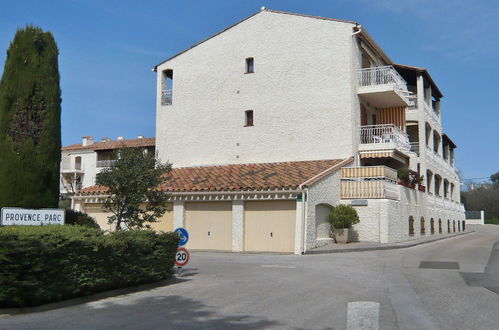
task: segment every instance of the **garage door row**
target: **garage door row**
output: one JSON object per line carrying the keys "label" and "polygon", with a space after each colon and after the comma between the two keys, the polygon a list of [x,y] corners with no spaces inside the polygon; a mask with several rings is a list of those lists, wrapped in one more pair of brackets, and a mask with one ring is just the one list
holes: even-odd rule
{"label": "garage door row", "polygon": [[[244,242],[244,251],[294,252],[295,230],[296,201],[291,201],[245,201],[243,238]],[[185,202],[185,226],[190,235],[187,247],[191,249],[228,251],[232,251],[232,202]]]}

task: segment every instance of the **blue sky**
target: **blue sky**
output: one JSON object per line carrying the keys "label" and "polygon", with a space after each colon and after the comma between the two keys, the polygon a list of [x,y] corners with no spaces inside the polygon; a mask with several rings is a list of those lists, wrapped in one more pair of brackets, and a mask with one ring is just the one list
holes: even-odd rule
{"label": "blue sky", "polygon": [[442,105],[444,129],[457,145],[457,164],[464,178],[477,178],[486,177],[499,170],[499,13],[499,1],[385,0],[374,1],[364,0],[351,1],[347,0],[300,1],[294,0],[218,0],[108,1],[102,0],[20,1],[3,1],[0,7],[0,60],[2,71],[7,48],[17,28],[29,24],[35,24],[53,33],[60,49],[60,67],[63,104],[62,124],[63,144],[79,143],[83,135],[92,135],[98,139],[108,136],[114,139],[120,135],[131,138],[141,135],[152,137],[155,133],[155,75],[151,70],[154,65],[255,12],[262,6],[272,9],[351,20],[361,23],[395,62],[424,67],[428,69],[444,94]]}

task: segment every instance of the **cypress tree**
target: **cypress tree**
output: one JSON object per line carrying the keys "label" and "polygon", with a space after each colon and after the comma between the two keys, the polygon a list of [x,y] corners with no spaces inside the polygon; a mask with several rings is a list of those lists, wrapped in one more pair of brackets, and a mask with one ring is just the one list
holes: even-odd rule
{"label": "cypress tree", "polygon": [[37,27],[28,26],[24,29],[19,29],[9,47],[2,77],[0,83],[0,206],[35,208],[57,207],[59,196],[59,173],[61,154],[61,129],[60,125],[61,105],[60,77],[58,67],[58,49],[52,34]]}

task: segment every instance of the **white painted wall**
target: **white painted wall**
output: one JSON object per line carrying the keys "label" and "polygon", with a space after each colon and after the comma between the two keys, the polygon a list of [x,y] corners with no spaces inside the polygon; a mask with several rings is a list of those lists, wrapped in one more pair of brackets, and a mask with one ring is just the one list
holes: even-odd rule
{"label": "white painted wall", "polygon": [[[336,22],[263,11],[244,22],[166,62],[157,68],[157,148],[160,159],[171,161],[174,167],[220,164],[345,158],[353,154],[352,129],[352,103],[354,98],[352,66],[352,24]],[[161,106],[162,70],[173,69],[173,106]],[[244,127],[244,110],[254,110],[254,127]],[[246,57],[254,57],[256,73],[244,74]]]}
{"label": "white painted wall", "polygon": [[[438,220],[442,218],[442,224],[443,234],[447,234],[447,220],[451,220],[451,228],[452,226],[452,221],[456,219],[456,233],[458,228],[457,221],[464,221],[464,209],[458,210],[445,207],[429,203],[425,193],[412,189],[401,186],[397,186],[400,191],[400,200],[378,199],[368,199],[368,206],[355,206],[361,222],[353,227],[358,232],[360,241],[369,241],[385,243],[391,243],[421,238],[421,231],[420,220],[423,216],[425,220],[425,237],[431,237],[430,225],[431,217],[435,222],[435,235],[439,235],[438,230]],[[413,216],[414,220],[414,236],[409,236],[409,216]],[[350,200],[342,200],[342,203],[350,204]]]}
{"label": "white painted wall", "polygon": [[[71,163],[74,167],[76,157],[81,157],[82,170],[84,170],[84,174],[82,176],[82,189],[90,186],[95,185],[95,179],[97,174],[102,169],[96,167],[97,155],[94,150],[76,150],[72,151],[62,151],[62,158],[66,157],[70,157]],[[67,192],[61,185],[61,193],[67,193]],[[61,160],[61,181],[62,179],[62,162]]]}

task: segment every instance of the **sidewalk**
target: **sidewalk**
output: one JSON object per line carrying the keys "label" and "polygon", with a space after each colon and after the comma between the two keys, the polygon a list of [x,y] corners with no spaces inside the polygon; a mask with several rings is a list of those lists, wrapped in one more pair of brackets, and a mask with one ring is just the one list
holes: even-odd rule
{"label": "sidewalk", "polygon": [[335,253],[356,252],[376,250],[382,250],[406,248],[450,238],[468,234],[476,232],[473,230],[463,232],[448,234],[436,234],[426,238],[394,243],[361,242],[354,242],[346,244],[337,244],[333,243],[305,252],[305,254],[318,254]]}

